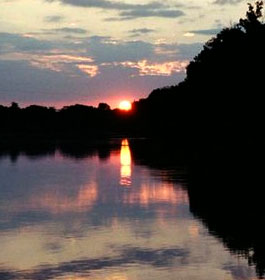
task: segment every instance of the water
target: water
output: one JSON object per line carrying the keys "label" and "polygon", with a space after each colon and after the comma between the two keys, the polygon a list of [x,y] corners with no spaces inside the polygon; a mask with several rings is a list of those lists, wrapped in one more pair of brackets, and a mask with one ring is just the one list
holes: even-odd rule
{"label": "water", "polygon": [[185,185],[181,179],[181,175],[175,174],[175,178],[179,176],[179,180],[174,181],[170,179],[173,173],[172,169],[152,169],[143,165],[136,164],[134,160],[134,151],[130,148],[128,140],[125,139],[105,153],[91,152],[83,156],[70,156],[57,151],[41,156],[21,154],[17,157],[1,156],[0,161],[0,280],[13,279],[107,280],[142,280],[165,279],[202,280],[257,279],[254,266],[249,266],[245,258],[231,253],[224,246],[221,241],[209,233],[207,228],[199,220],[195,219],[189,209],[189,200]]}

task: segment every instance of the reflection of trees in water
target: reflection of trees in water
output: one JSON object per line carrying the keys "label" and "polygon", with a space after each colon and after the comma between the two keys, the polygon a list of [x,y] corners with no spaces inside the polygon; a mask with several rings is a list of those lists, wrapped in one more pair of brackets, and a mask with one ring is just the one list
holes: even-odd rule
{"label": "reflection of trees in water", "polygon": [[[258,276],[263,276],[265,272],[265,249],[264,234],[262,228],[264,228],[263,213],[262,207],[259,209],[247,209],[253,207],[253,202],[246,201],[244,204],[238,196],[239,202],[228,202],[227,198],[219,196],[218,197],[207,194],[202,199],[202,195],[195,194],[189,193],[190,203],[190,209],[192,213],[204,223],[209,230],[209,232],[219,238],[231,252],[235,253],[248,259],[250,265],[255,265]],[[212,183],[212,187],[216,188],[216,185]],[[212,200],[210,203],[206,200]],[[255,203],[258,203],[256,199]],[[197,187],[202,187],[198,185]]]}
{"label": "reflection of trees in water", "polygon": [[[265,242],[263,228],[265,226],[263,205],[264,167],[263,161],[265,154],[265,150],[257,149],[252,146],[246,146],[244,142],[242,144],[237,143],[230,146],[225,145],[221,146],[213,145],[195,152],[182,146],[179,147],[174,141],[169,139],[165,141],[156,141],[132,142],[132,149],[135,163],[145,165],[152,169],[159,170],[161,174],[165,173],[161,178],[165,180],[167,187],[165,190],[156,189],[154,194],[150,185],[147,191],[143,189],[143,194],[149,193],[149,201],[156,197],[168,199],[174,204],[174,191],[167,193],[170,188],[170,181],[181,182],[181,185],[185,187],[188,193],[190,208],[191,212],[204,223],[211,233],[221,240],[230,251],[248,259],[250,265],[255,265],[258,275],[263,276],[265,272]],[[143,195],[142,200],[144,202],[145,195]],[[181,195],[180,191],[177,195]],[[181,200],[185,200],[184,196]],[[174,190],[174,183],[172,187]]]}
{"label": "reflection of trees in water", "polygon": [[264,201],[263,197],[264,175],[264,166],[262,162],[265,154],[262,150],[258,155],[252,152],[248,152],[239,146],[229,147],[222,150],[215,148],[201,155],[198,161],[193,163],[189,176],[188,192],[189,196],[191,212],[205,224],[211,233],[218,237],[230,251],[239,255],[246,257],[251,265],[255,265],[257,273],[260,277],[265,274],[265,242],[263,229],[265,225],[264,214]]}
{"label": "reflection of trees in water", "polygon": [[28,140],[24,142],[23,141],[7,143],[1,145],[0,150],[0,159],[4,157],[9,157],[13,163],[16,161],[18,157],[23,155],[31,159],[37,159],[42,157],[51,156],[56,156],[58,153],[63,156],[71,158],[80,159],[85,159],[94,156],[98,156],[100,160],[108,160],[110,156],[113,149],[118,150],[120,146],[120,141],[117,141],[117,143],[110,143],[108,139],[102,140],[66,141],[45,141],[35,142],[34,139],[32,141]]}

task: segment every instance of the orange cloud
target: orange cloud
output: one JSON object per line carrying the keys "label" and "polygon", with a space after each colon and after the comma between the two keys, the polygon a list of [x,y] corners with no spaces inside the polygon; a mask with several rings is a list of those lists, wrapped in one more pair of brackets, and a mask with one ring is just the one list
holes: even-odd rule
{"label": "orange cloud", "polygon": [[128,61],[119,63],[119,65],[126,67],[139,69],[139,75],[142,76],[169,76],[173,74],[174,73],[184,72],[189,62],[187,61],[173,61],[161,63],[155,63],[149,62],[146,60],[140,60],[142,61],[134,62]]}
{"label": "orange cloud", "polygon": [[48,69],[57,72],[65,72],[69,74],[75,74],[74,69],[78,68],[78,69],[92,77],[96,76],[99,73],[97,65],[91,64],[95,61],[91,57],[74,55],[72,54],[68,54],[56,53],[60,51],[55,49],[48,54],[40,55],[42,54],[28,54],[24,53],[24,54],[14,52],[9,56],[5,55],[4,59],[15,60],[28,60],[30,64],[34,67],[42,69]]}
{"label": "orange cloud", "polygon": [[52,54],[50,55],[31,55],[30,60],[31,65],[32,65],[39,68],[44,68],[52,70],[58,72],[65,70],[66,63],[67,64],[89,63],[93,63],[93,59],[89,57],[61,54]]}
{"label": "orange cloud", "polygon": [[79,70],[85,73],[89,76],[91,77],[95,77],[95,76],[100,73],[99,72],[98,66],[94,65],[80,64],[78,64],[77,67]]}

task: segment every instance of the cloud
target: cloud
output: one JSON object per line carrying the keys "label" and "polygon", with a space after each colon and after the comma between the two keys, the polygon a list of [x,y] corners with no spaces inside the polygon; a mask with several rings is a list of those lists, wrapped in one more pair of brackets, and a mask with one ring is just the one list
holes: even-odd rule
{"label": "cloud", "polygon": [[60,22],[65,18],[62,16],[58,15],[54,15],[52,16],[48,16],[44,17],[44,22],[52,23],[56,23]]}
{"label": "cloud", "polygon": [[[28,61],[29,65],[35,68],[48,70],[56,72],[62,72],[66,75],[73,76],[77,76],[78,74],[77,69],[84,73],[88,76],[92,78],[99,74],[99,69],[97,65],[93,64],[94,60],[91,57],[66,54],[62,53],[55,54],[51,53],[45,54],[22,54],[16,53],[12,54],[12,58],[17,61],[21,60],[22,61]],[[2,60],[0,55],[0,61]]]}
{"label": "cloud", "polygon": [[168,268],[177,262],[180,267],[185,264],[190,254],[188,250],[179,247],[154,249],[136,247],[126,248],[120,251],[120,255],[113,257],[108,257],[83,259],[60,263],[57,265],[46,265],[33,270],[23,271],[15,271],[1,268],[0,275],[1,279],[9,280],[22,279],[33,279],[44,280],[60,278],[66,275],[78,273],[79,274],[85,273],[87,275],[93,271],[101,271],[115,267],[121,267],[127,265],[134,264],[149,265],[156,268]]}
{"label": "cloud", "polygon": [[170,76],[174,73],[184,72],[189,62],[187,61],[173,61],[161,63],[156,63],[148,62],[147,60],[144,60],[136,62],[131,62],[129,61],[120,63],[122,66],[131,68],[138,69],[140,77],[141,76]]}
{"label": "cloud", "polygon": [[98,66],[94,65],[78,64],[77,66],[79,70],[91,77],[94,77],[99,74],[99,70]]}
{"label": "cloud", "polygon": [[212,28],[214,29],[210,29],[194,30],[188,32],[190,33],[202,35],[215,35],[221,31],[223,29],[221,28]]}
{"label": "cloud", "polygon": [[[162,63],[170,61],[180,61],[190,59],[197,53],[202,44],[170,44],[164,43],[154,44],[140,40],[134,41],[122,41],[115,40],[110,37],[98,36],[94,36],[86,38],[80,38],[76,41],[63,40],[59,41],[54,40],[48,41],[30,37],[23,36],[25,35],[4,33],[0,38],[0,55],[0,59],[21,60],[26,60],[31,62],[31,64],[37,67],[49,69],[53,71],[57,71],[65,69],[64,65],[77,64],[88,64],[99,65],[104,63],[137,62],[145,60],[151,62]],[[144,28],[142,29],[135,29],[130,32],[141,32],[145,34],[154,30],[150,29]]]}
{"label": "cloud", "polygon": [[230,5],[234,5],[238,4],[244,0],[216,0],[212,3],[214,4],[221,5],[225,5],[229,4]]}
{"label": "cloud", "polygon": [[155,30],[153,29],[146,28],[143,28],[139,29],[134,29],[129,31],[129,33],[136,34],[146,34],[155,32]]}
{"label": "cloud", "polygon": [[[106,65],[91,63],[82,63],[64,65],[62,62],[63,70],[57,71],[33,65],[28,61],[23,60],[17,61],[5,60],[0,60],[0,101],[5,104],[15,101],[23,105],[35,103],[56,106],[60,106],[75,103],[82,103],[94,105],[100,102],[107,102],[112,106],[116,105],[116,100],[125,94],[133,99],[137,99],[147,95],[155,88],[176,84],[184,79],[186,73],[174,73],[170,76],[140,76],[138,69],[115,64]],[[93,77],[88,73],[83,72],[77,66],[81,64],[90,65],[95,65],[99,67],[97,75]]]}
{"label": "cloud", "polygon": [[32,37],[26,36],[19,34],[6,33],[2,32],[1,34],[0,32],[0,53],[3,52],[9,52],[17,50],[24,51],[47,50],[50,49],[54,48],[51,42],[43,40],[39,40]]}
{"label": "cloud", "polygon": [[35,37],[36,34],[38,36],[44,34],[54,34],[50,31],[43,30],[43,32],[24,34],[8,33],[0,32],[0,55],[14,53],[14,52],[19,53],[44,53],[51,52],[60,53],[64,51],[62,50],[67,50],[69,53],[74,52],[78,52],[79,50],[75,42],[71,42],[68,40],[45,40]]}
{"label": "cloud", "polygon": [[62,72],[51,71],[50,69],[38,68],[30,64],[30,62],[24,60],[18,61],[4,60],[0,60],[0,98],[1,102],[8,102],[16,100],[19,102],[28,102],[33,103],[45,101],[50,101],[52,102],[58,100],[68,100],[73,98],[74,94],[79,89],[79,83],[74,79],[69,77]]}
{"label": "cloud", "polygon": [[194,37],[195,34],[192,32],[186,32],[186,34],[185,32],[183,36],[188,37]]}
{"label": "cloud", "polygon": [[71,33],[82,34],[86,34],[87,32],[88,31],[82,28],[78,28],[62,27],[64,28],[49,29],[49,31],[59,32],[66,33]]}
{"label": "cloud", "polygon": [[[33,66],[42,69],[48,69],[57,72],[65,72],[65,74],[74,74],[75,71],[71,68],[76,67],[79,69],[79,64],[86,66],[82,63],[92,63],[93,59],[89,57],[79,56],[75,55],[59,54],[52,54],[42,55],[38,54],[38,55],[33,54],[28,56],[29,63]],[[97,67],[94,65],[87,65],[87,67]],[[94,76],[98,73],[96,71],[95,75],[91,75],[89,76]]]}
{"label": "cloud", "polygon": [[176,58],[179,60],[190,60],[201,51],[203,47],[203,43],[180,44],[175,44],[159,43],[155,45],[155,51],[156,57],[163,59],[167,58],[167,60],[176,60]]}
{"label": "cloud", "polygon": [[157,1],[144,4],[132,4],[121,2],[112,1],[106,0],[45,0],[50,3],[59,1],[60,3],[79,7],[94,8],[98,8],[106,10],[115,10],[119,12],[119,17],[115,18],[110,18],[106,19],[107,21],[124,20],[129,20],[138,18],[149,17],[153,17],[174,18],[179,17],[184,15],[184,11],[176,10],[176,6],[181,7],[183,5],[174,5],[174,8],[172,10],[171,6],[165,4]]}
{"label": "cloud", "polygon": [[124,11],[120,12],[119,16],[120,16],[119,20],[130,20],[138,18],[151,17],[173,18],[176,18],[184,15],[184,12],[179,10],[140,10],[136,9],[138,10]]}
{"label": "cloud", "polygon": [[[151,43],[140,40],[134,41],[117,40],[106,36],[95,36],[80,38],[74,41],[70,40],[46,40],[30,37],[20,34],[1,33],[0,40],[0,101],[8,103],[12,101],[16,101],[23,104],[27,103],[42,103],[54,105],[58,102],[66,104],[80,102],[108,102],[112,105],[113,99],[126,93],[133,98],[140,98],[150,93],[152,89],[178,83],[185,77],[185,67],[187,63],[198,51],[202,44],[185,44]],[[134,32],[150,32],[147,28],[131,30]]]}
{"label": "cloud", "polygon": [[53,2],[58,1],[64,4],[81,7],[94,8],[108,9],[115,10],[140,10],[145,9],[143,10],[149,9],[149,10],[162,8],[167,7],[166,5],[159,2],[153,2],[146,4],[132,4],[121,2],[112,1],[104,0],[45,0],[48,2]]}
{"label": "cloud", "polygon": [[130,33],[129,37],[134,38],[134,37],[138,37],[142,35],[145,35],[156,32],[156,30],[147,28],[142,28],[138,29],[134,29],[129,31],[129,35]]}
{"label": "cloud", "polygon": [[133,61],[138,61],[142,59],[149,58],[154,51],[154,46],[150,43],[142,41],[115,41],[110,38],[106,37],[99,37],[90,37],[87,44],[86,43],[81,46],[85,47],[88,55],[93,57],[98,63],[111,62]]}
{"label": "cloud", "polygon": [[96,63],[128,62],[126,61],[136,62],[144,60],[162,63],[170,61],[177,61],[190,60],[203,48],[203,43],[180,44],[174,43],[162,43],[158,42],[153,44],[142,40],[132,41],[116,41],[109,37],[103,37],[95,36],[88,39],[89,40],[84,39],[82,44],[80,45],[80,49],[86,49],[87,56],[92,57]]}

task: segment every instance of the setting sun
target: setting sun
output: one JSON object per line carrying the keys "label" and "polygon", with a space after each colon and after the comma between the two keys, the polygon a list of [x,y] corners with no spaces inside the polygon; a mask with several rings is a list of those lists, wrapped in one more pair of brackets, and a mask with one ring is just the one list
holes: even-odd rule
{"label": "setting sun", "polygon": [[128,111],[131,110],[132,106],[130,102],[126,100],[122,101],[119,103],[119,109],[122,110]]}

